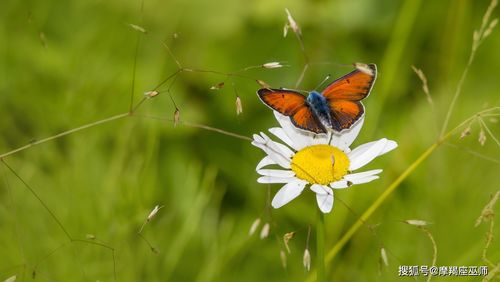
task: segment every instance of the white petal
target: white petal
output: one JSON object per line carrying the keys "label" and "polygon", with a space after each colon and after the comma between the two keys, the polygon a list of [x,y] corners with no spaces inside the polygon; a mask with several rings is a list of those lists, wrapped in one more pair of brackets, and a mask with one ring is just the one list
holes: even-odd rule
{"label": "white petal", "polygon": [[328,134],[322,133],[318,134],[306,131],[303,131],[302,135],[307,136],[307,146],[315,145],[320,144],[328,144],[329,136]]}
{"label": "white petal", "polygon": [[257,134],[253,134],[253,140],[258,143],[263,143],[261,144],[265,143],[265,141],[261,136]]}
{"label": "white petal", "polygon": [[288,183],[295,180],[297,179],[294,177],[285,178],[283,177],[264,176],[263,176],[257,179],[257,182],[263,184],[285,183]]}
{"label": "white petal", "polygon": [[300,180],[296,180],[285,185],[277,192],[273,199],[271,204],[274,208],[278,208],[281,207],[300,195],[304,188],[307,182],[305,181]]}
{"label": "white petal", "polygon": [[257,171],[260,175],[265,176],[283,177],[287,178],[296,176],[295,175],[294,171],[288,170],[270,169],[261,169]]}
{"label": "white petal", "polygon": [[293,153],[289,148],[284,145],[280,144],[281,146],[285,147],[284,152],[275,144],[278,144],[269,139],[264,133],[261,133],[261,136],[255,134],[253,135],[254,141],[251,142],[251,144],[261,149],[277,164],[285,168],[290,168],[290,158]]}
{"label": "white petal", "polygon": [[357,179],[361,179],[370,176],[378,174],[384,170],[381,169],[374,169],[376,170],[372,170],[358,173],[349,174],[344,176],[343,178],[348,181],[354,181]]}
{"label": "white petal", "polygon": [[313,184],[315,185],[311,185],[311,190],[315,192],[316,194],[317,203],[319,208],[323,213],[327,213],[331,211],[332,210],[334,198],[333,197],[333,191],[329,187],[321,185]]}
{"label": "white petal", "polygon": [[383,153],[383,151],[389,140],[382,138],[382,139],[364,144],[356,148],[348,154],[349,160],[350,158],[350,163],[349,170],[355,170],[369,163],[375,158]]}
{"label": "white petal", "polygon": [[290,159],[294,156],[295,153],[288,147],[286,145],[272,141],[270,141],[274,143],[272,144],[277,147],[284,155]]}
{"label": "white petal", "polygon": [[334,199],[333,194],[330,194],[326,195],[316,194],[316,198],[317,200],[318,206],[323,213],[328,213],[332,210]]}
{"label": "white petal", "polygon": [[331,138],[330,144],[340,149],[345,151],[351,145],[358,135],[363,125],[364,121],[364,114],[354,125],[354,126],[347,130],[342,131],[342,133],[333,132],[332,139]]}
{"label": "white petal", "polygon": [[333,132],[332,135],[330,142],[330,146],[331,145],[340,149],[341,150],[343,150],[349,146],[346,146],[345,142],[342,141],[342,134],[341,134],[337,132]]}
{"label": "white petal", "polygon": [[285,132],[291,141],[292,140],[295,144],[295,146],[293,146],[296,150],[300,150],[302,148],[307,146],[307,140],[304,139],[291,122],[289,117],[283,115],[276,111],[273,111],[274,114],[281,127]]}
{"label": "white petal", "polygon": [[334,189],[342,189],[350,187],[350,186],[347,180],[340,180],[329,184],[330,187]]}
{"label": "white petal", "polygon": [[264,139],[266,143],[269,147],[273,149],[278,148],[281,153],[285,156],[289,158],[291,158],[294,154],[294,153],[290,148],[283,144],[272,141],[265,133],[261,132],[261,135]]}
{"label": "white petal", "polygon": [[356,184],[361,184],[373,181],[374,180],[379,178],[379,176],[375,175],[383,171],[380,169],[375,169],[377,170],[372,170],[359,173],[350,174],[343,177],[343,179],[332,183],[329,185],[331,188],[338,189],[344,189]]}
{"label": "white petal", "polygon": [[290,147],[296,150],[295,144],[285,132],[283,128],[279,127],[274,127],[276,128],[270,128],[269,131],[285,143]]}
{"label": "white petal", "polygon": [[313,144],[313,137],[322,136],[326,136],[326,134],[319,135],[312,133],[307,132],[307,131],[296,128],[291,122],[289,117],[283,115],[276,111],[274,111],[275,116],[278,121],[285,132],[288,136],[295,144],[294,149],[299,150],[305,147],[309,146]]}
{"label": "white petal", "polygon": [[330,188],[323,185],[317,184],[312,184],[310,188],[311,190],[317,194],[321,194],[325,195],[328,194],[331,190]]}
{"label": "white petal", "polygon": [[276,164],[277,163],[273,161],[269,156],[265,156],[258,164],[256,168],[257,171],[262,168],[268,165]]}
{"label": "white petal", "polygon": [[312,145],[324,144],[328,144],[329,139],[329,135],[325,134],[316,134],[311,136],[310,143]]}
{"label": "white petal", "polygon": [[398,146],[397,142],[396,142],[392,140],[388,140],[387,144],[386,145],[383,150],[379,156],[383,154],[387,153],[393,150]]}
{"label": "white petal", "polygon": [[279,154],[279,151],[274,151],[270,148],[264,144],[252,140],[251,144],[259,148],[265,152],[272,161],[284,168],[290,168],[290,160],[283,156]]}
{"label": "white petal", "polygon": [[360,184],[367,183],[379,178],[379,176],[377,175],[372,175],[374,176],[369,176],[362,178],[358,178],[354,180],[351,181],[353,185],[356,184]]}

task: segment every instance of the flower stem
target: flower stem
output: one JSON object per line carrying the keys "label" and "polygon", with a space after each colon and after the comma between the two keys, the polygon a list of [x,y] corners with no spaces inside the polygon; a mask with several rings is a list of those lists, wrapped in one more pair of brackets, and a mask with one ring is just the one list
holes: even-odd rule
{"label": "flower stem", "polygon": [[325,236],[324,215],[322,212],[318,210],[317,215],[316,241],[317,249],[316,248],[317,256],[317,282],[321,282],[326,281],[325,262]]}

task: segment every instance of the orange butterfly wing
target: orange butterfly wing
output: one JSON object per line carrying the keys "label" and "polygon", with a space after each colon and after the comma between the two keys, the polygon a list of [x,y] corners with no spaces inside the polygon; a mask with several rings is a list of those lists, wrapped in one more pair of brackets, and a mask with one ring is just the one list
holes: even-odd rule
{"label": "orange butterfly wing", "polygon": [[322,93],[322,94],[328,101],[331,111],[332,123],[337,131],[349,128],[364,114],[364,108],[360,101],[369,95],[375,81],[377,72],[376,64],[370,64],[366,65],[362,64],[357,64],[355,70],[331,83]]}
{"label": "orange butterfly wing", "polygon": [[364,107],[360,102],[354,101],[341,100],[335,101],[336,100],[328,102],[331,110],[332,124],[335,130],[340,131],[343,129],[347,129],[351,127],[364,113]]}
{"label": "orange butterfly wing", "polygon": [[322,123],[318,121],[316,117],[309,108],[310,107],[305,106],[304,107],[299,109],[291,118],[292,123],[297,127],[303,129],[311,131],[317,133],[325,133],[327,132],[325,128]]}
{"label": "orange butterfly wing", "polygon": [[336,80],[324,89],[322,93],[326,98],[331,100],[335,99],[340,100],[359,101],[365,98],[370,92],[376,77],[377,69],[375,64],[361,65],[359,63],[357,69]]}
{"label": "orange butterfly wing", "polygon": [[306,97],[297,92],[289,90],[265,88],[258,90],[258,95],[262,102],[269,106],[271,108],[286,116],[290,117],[291,121],[296,127],[318,133],[326,133],[326,130],[322,124],[316,118],[306,103]]}

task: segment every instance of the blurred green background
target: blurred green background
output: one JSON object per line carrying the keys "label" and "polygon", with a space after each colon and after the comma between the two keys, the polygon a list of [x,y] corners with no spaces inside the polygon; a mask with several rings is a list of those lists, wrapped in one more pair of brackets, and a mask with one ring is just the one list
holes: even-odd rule
{"label": "blurred green background", "polygon": [[[370,97],[363,102],[367,108],[365,125],[354,145],[384,137],[398,141],[398,149],[374,161],[368,168],[384,168],[380,180],[338,192],[333,212],[327,215],[327,247],[331,248],[375,198],[435,140],[470,52],[473,30],[478,28],[489,1],[343,1],[236,1],[228,0],[206,1],[121,1],[2,0],[0,12],[0,154],[41,138],[128,111],[135,70],[134,101],[178,69],[160,42],[166,42],[183,67],[216,71],[231,72],[272,61],[282,61],[289,67],[267,70],[259,68],[243,73],[250,78],[227,77],[210,73],[181,73],[170,91],[181,112],[181,120],[208,125],[247,136],[277,125],[270,110],[259,102],[255,93],[259,86],[253,79],[262,79],[274,87],[294,87],[305,61],[292,32],[284,39],[282,33],[287,7],[302,28],[305,48],[312,63],[299,89],[312,89],[328,74],[337,77],[350,71],[352,62],[377,63],[380,74]],[[104,244],[110,248],[78,241],[72,242],[31,192],[2,163],[0,191],[0,281],[17,274],[18,280],[63,281],[113,281],[115,268],[117,281],[302,281],[310,275],[301,265],[309,225],[315,227],[316,202],[310,190],[280,210],[267,211],[267,186],[256,183],[255,166],[264,153],[240,139],[186,126],[173,127],[172,121],[128,117],[47,142],[4,159],[40,197],[71,237]],[[476,122],[469,137],[461,140],[455,135],[409,176],[328,266],[330,279],[337,281],[398,281],[398,265],[431,265],[433,247],[424,233],[400,221],[417,218],[433,223],[429,228],[437,243],[437,265],[485,265],[481,258],[487,225],[473,226],[490,196],[499,189],[499,149],[490,136],[483,147],[477,142],[479,129]],[[453,115],[450,127],[488,106],[499,106],[500,35],[496,30],[479,49]],[[137,113],[172,119],[175,108],[166,92],[142,105]],[[421,67],[427,76],[435,106],[430,106],[410,65]],[[253,221],[272,222],[268,239],[247,235]],[[297,231],[284,269],[280,259],[283,233]],[[165,205],[142,232],[145,240],[136,234],[153,206]],[[500,244],[495,240],[489,250],[492,261],[500,261]],[[379,261],[381,245],[389,252],[389,267],[381,267]],[[235,107],[236,92],[241,98],[244,112],[237,117]],[[486,120],[498,139],[499,124]],[[149,33],[143,35],[128,24],[143,26]],[[227,84],[221,90],[210,90],[211,86],[223,81]],[[493,233],[500,234],[500,220],[497,216]],[[315,269],[314,235],[310,245]],[[439,281],[454,281],[457,277],[443,277]],[[270,187],[273,195],[280,185]],[[138,37],[141,41],[135,57]],[[147,241],[158,251],[153,253]]]}

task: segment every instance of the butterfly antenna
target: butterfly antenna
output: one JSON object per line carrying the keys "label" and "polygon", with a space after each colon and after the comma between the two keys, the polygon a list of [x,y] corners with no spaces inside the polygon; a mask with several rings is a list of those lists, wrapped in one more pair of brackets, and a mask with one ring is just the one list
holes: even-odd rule
{"label": "butterfly antenna", "polygon": [[327,81],[330,79],[331,75],[329,74],[321,81],[322,82],[318,84],[314,90],[316,90],[321,86]]}

